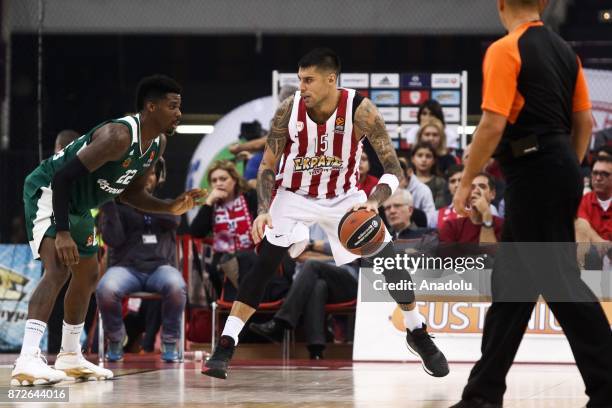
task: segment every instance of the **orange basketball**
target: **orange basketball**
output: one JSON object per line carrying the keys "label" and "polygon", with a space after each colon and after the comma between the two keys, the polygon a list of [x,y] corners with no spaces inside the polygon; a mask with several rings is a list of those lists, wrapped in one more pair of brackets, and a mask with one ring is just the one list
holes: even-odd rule
{"label": "orange basketball", "polygon": [[364,209],[350,212],[343,216],[338,226],[338,236],[341,243],[348,251],[354,254],[362,256],[369,256],[375,253],[384,245],[385,229],[381,218],[375,212]]}

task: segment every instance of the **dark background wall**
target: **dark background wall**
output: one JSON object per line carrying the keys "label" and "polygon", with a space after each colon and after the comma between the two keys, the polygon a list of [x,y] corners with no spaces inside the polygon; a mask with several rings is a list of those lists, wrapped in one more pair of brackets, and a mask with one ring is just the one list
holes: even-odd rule
{"label": "dark background wall", "polygon": [[[345,72],[368,72],[469,71],[469,113],[478,113],[480,100],[481,62],[484,51],[494,36],[362,36],[357,39],[353,36],[305,36],[269,35],[258,38],[253,35],[200,36],[156,35],[48,35],[43,36],[43,150],[45,158],[51,154],[55,136],[62,129],[71,128],[83,133],[101,121],[134,111],[134,95],[137,82],[143,76],[155,73],[164,73],[177,79],[183,86],[183,113],[224,114],[242,103],[271,93],[271,71],[276,69],[286,72],[295,71],[297,62],[304,53],[316,46],[329,46],[340,54]],[[24,178],[38,164],[37,133],[37,37],[33,34],[12,34],[10,150],[0,152],[0,169],[6,182],[0,183],[0,241],[8,241],[10,233],[10,221],[22,212],[21,192]],[[169,194],[181,189],[187,165],[197,141],[192,135],[177,135],[168,146],[169,165],[180,185],[174,182],[163,190]]]}
{"label": "dark background wall", "polygon": [[[101,121],[133,111],[135,88],[139,77],[160,72],[174,77],[183,84],[183,112],[189,114],[222,114],[251,99],[271,94],[271,70],[293,71],[300,56],[315,46],[329,46],[341,55],[345,72],[368,72],[469,71],[468,113],[476,117],[480,112],[481,63],[486,47],[502,34],[493,1],[418,0],[392,1],[347,0],[331,3],[321,0],[305,3],[291,0],[262,0],[258,2],[230,2],[225,0],[185,1],[180,7],[163,0],[150,0],[144,8],[140,2],[81,0],[47,0],[43,34],[42,143],[45,158],[50,155],[56,133],[65,127],[85,132]],[[36,0],[0,1],[1,51],[10,44],[10,59],[0,51],[0,72],[10,69],[10,143],[7,150],[0,150],[0,242],[10,240],[12,220],[22,213],[23,178],[38,164],[37,115],[37,21],[40,2]],[[598,9],[612,7],[612,0],[584,0],[578,1],[552,0],[544,20],[569,40],[586,67],[612,69],[610,27],[598,20]],[[167,153],[170,180],[163,192],[172,195],[182,189],[186,168],[199,136],[178,135],[169,142]],[[6,93],[5,83],[1,80],[0,97]],[[330,35],[318,35],[319,30]]]}

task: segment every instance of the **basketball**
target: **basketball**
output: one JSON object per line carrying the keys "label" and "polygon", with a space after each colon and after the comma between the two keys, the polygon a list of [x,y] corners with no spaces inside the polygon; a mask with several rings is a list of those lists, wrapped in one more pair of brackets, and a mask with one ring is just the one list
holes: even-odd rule
{"label": "basketball", "polygon": [[385,229],[381,218],[374,212],[369,210],[361,209],[359,210],[350,212],[343,216],[338,226],[338,234],[341,244],[351,253],[362,256],[369,256],[375,253],[384,245]]}

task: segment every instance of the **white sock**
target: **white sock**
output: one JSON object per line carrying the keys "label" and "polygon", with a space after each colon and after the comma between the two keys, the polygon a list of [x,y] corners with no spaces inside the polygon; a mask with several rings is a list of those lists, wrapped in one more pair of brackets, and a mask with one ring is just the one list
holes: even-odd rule
{"label": "white sock", "polygon": [[404,317],[404,321],[405,327],[411,331],[422,327],[424,320],[420,313],[418,311],[418,305],[416,305],[414,309],[408,311],[402,310],[403,315]]}
{"label": "white sock", "polygon": [[222,334],[222,336],[224,335],[232,337],[234,340],[236,346],[238,343],[238,336],[243,328],[245,324],[242,320],[235,316],[229,316],[225,324]]}
{"label": "white sock", "polygon": [[67,323],[63,321],[62,333],[61,350],[63,352],[73,352],[80,353],[81,351],[80,337],[85,323],[83,323],[76,325],[72,325]]}
{"label": "white sock", "polygon": [[46,323],[35,319],[29,319],[26,321],[23,340],[21,351],[21,355],[34,354],[40,347],[40,342],[44,333],[46,329],[47,325]]}

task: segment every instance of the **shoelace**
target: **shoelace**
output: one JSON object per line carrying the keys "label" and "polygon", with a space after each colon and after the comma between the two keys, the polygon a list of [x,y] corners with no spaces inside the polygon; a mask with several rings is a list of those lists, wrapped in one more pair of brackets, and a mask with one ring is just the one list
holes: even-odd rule
{"label": "shoelace", "polygon": [[438,351],[437,348],[432,340],[435,336],[423,330],[416,331],[416,329],[414,333],[413,331],[413,336],[415,340],[423,350],[426,353],[432,355]]}
{"label": "shoelace", "polygon": [[46,358],[41,352],[40,350],[37,350],[34,355],[34,358],[38,358],[38,359],[42,360],[45,365],[48,365],[48,362]]}

